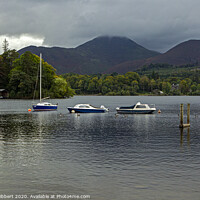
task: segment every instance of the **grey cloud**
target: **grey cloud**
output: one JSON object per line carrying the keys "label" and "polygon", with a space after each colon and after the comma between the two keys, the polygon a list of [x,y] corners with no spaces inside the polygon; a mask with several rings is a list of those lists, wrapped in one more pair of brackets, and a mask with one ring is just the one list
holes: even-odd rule
{"label": "grey cloud", "polygon": [[27,0],[10,0],[8,1],[0,0],[0,35],[19,35],[23,33],[45,38],[44,45],[54,46],[73,47],[83,43],[97,36],[104,35],[111,35],[126,36],[140,44],[148,48],[159,51],[165,51],[180,42],[190,39],[200,39],[200,26],[199,19],[200,15],[199,10],[200,4],[199,0],[111,0]]}

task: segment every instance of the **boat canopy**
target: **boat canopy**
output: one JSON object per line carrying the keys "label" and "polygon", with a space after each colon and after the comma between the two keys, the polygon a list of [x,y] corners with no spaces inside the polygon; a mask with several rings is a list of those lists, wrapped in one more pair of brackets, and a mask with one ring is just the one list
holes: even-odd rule
{"label": "boat canopy", "polygon": [[136,106],[134,105],[132,106],[124,107],[120,107],[120,109],[132,109]]}

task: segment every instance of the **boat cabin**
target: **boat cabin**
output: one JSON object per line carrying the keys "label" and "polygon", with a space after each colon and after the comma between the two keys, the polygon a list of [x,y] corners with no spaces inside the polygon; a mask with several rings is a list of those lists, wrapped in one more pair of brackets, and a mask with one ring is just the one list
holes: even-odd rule
{"label": "boat cabin", "polygon": [[77,108],[91,108],[92,106],[88,104],[78,104],[74,107]]}

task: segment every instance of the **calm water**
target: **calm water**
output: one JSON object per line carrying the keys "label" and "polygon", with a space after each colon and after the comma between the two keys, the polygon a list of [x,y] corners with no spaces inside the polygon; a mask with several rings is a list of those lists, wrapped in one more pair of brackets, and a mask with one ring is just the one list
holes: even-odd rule
{"label": "calm water", "polygon": [[[86,96],[77,96],[71,99],[53,101],[59,104],[58,112],[48,112],[28,113],[28,109],[31,105],[32,101],[16,100],[0,100],[0,194],[13,195],[17,194],[28,195],[45,194],[90,195],[90,199],[99,200],[186,200],[190,199],[195,200],[200,199],[200,126],[200,97],[108,97]],[[161,109],[161,114],[156,113],[152,115],[115,115],[117,106],[131,105],[139,101],[150,104],[155,102],[157,109]],[[69,114],[66,107],[74,105],[78,103],[89,103],[95,106],[104,105],[110,109],[110,113],[96,114]],[[191,103],[191,129],[184,129],[182,134],[178,128],[179,122],[178,116],[180,103],[185,103],[185,109],[187,102]]]}

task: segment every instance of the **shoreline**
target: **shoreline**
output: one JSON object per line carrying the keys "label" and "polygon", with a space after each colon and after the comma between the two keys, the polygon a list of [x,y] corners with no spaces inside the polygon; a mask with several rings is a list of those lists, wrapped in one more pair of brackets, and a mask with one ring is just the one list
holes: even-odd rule
{"label": "shoreline", "polygon": [[[73,97],[65,98],[53,98],[48,100],[59,100],[70,99],[77,96],[89,96],[93,97],[91,96],[108,97],[124,97],[122,96],[129,97],[142,97],[142,96],[146,97],[150,96],[155,97],[181,97],[181,96],[185,97],[189,96],[187,97],[195,97],[200,96],[200,95],[144,95],[146,94],[142,95],[141,94],[139,95],[100,95],[96,94],[95,96],[95,94],[91,95],[93,94],[90,94],[86,95],[74,95]],[[36,99],[32,100],[34,99],[24,98],[1,98],[0,101],[3,100],[26,100],[39,101],[39,99]]]}

